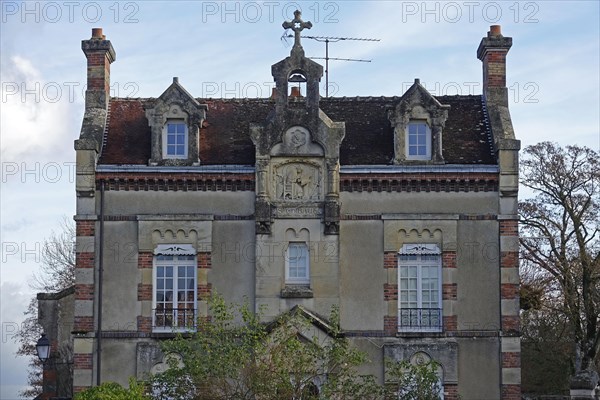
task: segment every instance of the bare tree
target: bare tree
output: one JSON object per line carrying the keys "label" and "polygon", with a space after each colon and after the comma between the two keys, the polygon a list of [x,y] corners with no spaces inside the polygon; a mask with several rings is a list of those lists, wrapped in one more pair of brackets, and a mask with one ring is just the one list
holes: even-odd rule
{"label": "bare tree", "polygon": [[535,284],[531,288],[543,289],[544,302],[553,312],[562,314],[567,322],[569,331],[576,345],[574,363],[575,377],[586,377],[597,383],[598,376],[594,364],[598,357],[600,349],[600,219],[599,211],[600,199],[600,161],[598,153],[586,147],[570,146],[563,148],[554,143],[543,142],[526,148],[521,165],[521,184],[534,191],[534,196],[519,203],[519,211],[521,219],[521,256],[524,267],[530,269],[529,277]]}
{"label": "bare tree", "polygon": [[60,224],[60,231],[52,231],[50,237],[45,240],[42,249],[42,262],[39,273],[34,274],[30,287],[35,290],[46,292],[58,292],[71,286],[75,283],[75,225],[64,216]]}
{"label": "bare tree", "polygon": [[[42,263],[38,273],[34,273],[29,285],[33,290],[45,292],[58,292],[71,286],[75,283],[75,228],[73,223],[63,216],[59,231],[52,231],[50,237],[45,240],[42,249]],[[20,392],[22,397],[33,398],[42,392],[42,364],[37,357],[35,345],[42,332],[42,328],[38,323],[38,299],[34,296],[30,301],[27,310],[23,313],[26,317],[19,331],[15,336],[15,340],[19,343],[18,355],[30,357],[28,372],[28,388]],[[69,351],[61,347],[59,352]]]}

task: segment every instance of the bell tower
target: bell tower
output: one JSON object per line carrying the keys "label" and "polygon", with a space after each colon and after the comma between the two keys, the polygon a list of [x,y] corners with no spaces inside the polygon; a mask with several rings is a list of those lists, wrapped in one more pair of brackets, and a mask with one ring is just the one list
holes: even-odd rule
{"label": "bell tower", "polygon": [[[283,27],[294,31],[294,43],[289,56],[275,64],[271,68],[276,87],[275,112],[262,124],[250,124],[251,136],[256,148],[256,207],[255,212],[257,233],[270,235],[273,216],[281,215],[281,210],[292,204],[296,207],[300,201],[305,201],[314,210],[307,214],[323,220],[325,234],[337,234],[339,227],[339,148],[345,134],[345,124],[341,122],[333,122],[319,107],[319,83],[323,73],[323,67],[305,56],[301,43],[301,32],[312,27],[311,22],[304,22],[301,18],[301,13],[297,10],[292,21],[284,22]],[[297,163],[311,165],[317,169],[310,174],[311,184],[301,184],[305,189],[293,193],[280,187],[294,187],[284,177],[277,174],[282,173],[275,165],[279,163],[291,161],[289,157],[293,157],[297,165],[295,169],[298,173],[307,169]],[[297,82],[306,82],[306,94],[304,98],[291,84]],[[310,179],[307,176],[298,177],[298,182]],[[309,197],[307,190],[312,190]]]}
{"label": "bell tower", "polygon": [[[328,314],[332,301],[337,303],[339,211],[339,147],[345,135],[345,123],[333,122],[319,107],[319,84],[324,67],[305,56],[301,43],[301,32],[312,27],[311,23],[302,20],[300,11],[295,11],[293,21],[283,22],[283,27],[294,31],[294,43],[289,56],[275,64],[271,68],[276,87],[275,108],[264,123],[250,124],[250,134],[256,150],[255,178],[256,182],[255,214],[256,226],[256,306],[265,305],[268,310],[267,316],[275,316],[299,304],[318,312]],[[302,96],[296,83],[306,83],[306,93]],[[328,251],[329,258],[322,256]]]}

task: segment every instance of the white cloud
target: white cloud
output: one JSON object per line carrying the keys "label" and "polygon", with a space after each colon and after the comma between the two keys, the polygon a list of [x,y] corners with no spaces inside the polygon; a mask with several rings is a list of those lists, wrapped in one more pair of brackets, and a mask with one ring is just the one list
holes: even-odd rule
{"label": "white cloud", "polygon": [[71,109],[77,98],[67,82],[48,81],[27,57],[13,54],[2,66],[2,94],[1,123],[0,127],[1,135],[1,155],[3,162],[18,161],[37,161],[44,160],[61,161],[67,158],[72,158],[72,145],[69,139],[75,137]]}

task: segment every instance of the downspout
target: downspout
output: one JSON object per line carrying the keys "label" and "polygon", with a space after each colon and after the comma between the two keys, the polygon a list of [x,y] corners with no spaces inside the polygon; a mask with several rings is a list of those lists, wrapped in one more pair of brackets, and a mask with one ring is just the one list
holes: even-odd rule
{"label": "downspout", "polygon": [[101,383],[101,371],[102,331],[102,312],[103,290],[103,261],[104,239],[104,180],[100,179],[100,214],[99,237],[98,262],[99,269],[98,276],[98,312],[96,336],[97,342],[96,355],[97,359],[96,368],[96,384],[98,387]]}

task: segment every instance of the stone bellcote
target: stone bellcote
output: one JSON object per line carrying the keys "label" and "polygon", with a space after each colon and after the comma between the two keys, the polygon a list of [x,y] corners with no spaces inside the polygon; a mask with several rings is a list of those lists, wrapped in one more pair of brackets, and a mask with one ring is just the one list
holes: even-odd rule
{"label": "stone bellcote", "polygon": [[[323,74],[323,66],[305,57],[301,42],[301,31],[312,27],[312,23],[302,21],[300,11],[295,11],[293,20],[282,24],[285,29],[292,29],[294,33],[294,44],[289,56],[272,66],[272,74],[276,83],[275,110],[263,124],[250,124],[250,135],[256,150],[256,196],[255,213],[257,234],[269,234],[273,218],[290,218],[292,211],[301,208],[306,212],[298,218],[319,218],[325,222],[325,234],[337,234],[339,226],[339,147],[345,135],[345,123],[332,121],[319,107],[319,82]],[[290,83],[306,82],[306,96],[289,95]]]}
{"label": "stone bellcote", "polygon": [[[293,114],[305,114],[308,119],[317,120],[319,107],[319,83],[323,75],[323,66],[306,57],[300,41],[300,33],[305,29],[310,29],[313,25],[309,22],[304,22],[301,18],[301,13],[297,10],[294,14],[295,18],[290,22],[283,22],[283,28],[290,29],[294,32],[294,44],[289,57],[286,58],[272,66],[272,73],[276,86],[276,112],[278,115],[289,111],[294,110]],[[298,96],[290,96],[290,83],[295,82],[306,82],[306,94],[305,98]]]}

